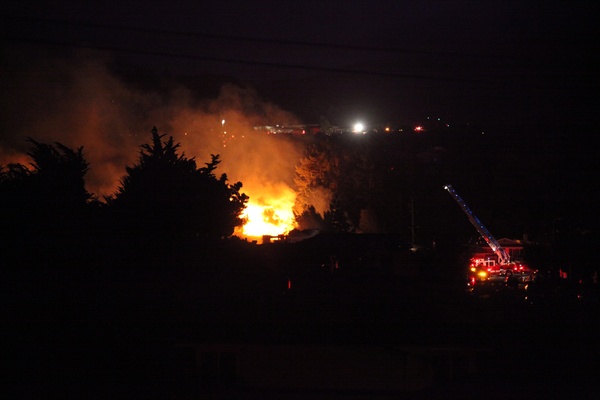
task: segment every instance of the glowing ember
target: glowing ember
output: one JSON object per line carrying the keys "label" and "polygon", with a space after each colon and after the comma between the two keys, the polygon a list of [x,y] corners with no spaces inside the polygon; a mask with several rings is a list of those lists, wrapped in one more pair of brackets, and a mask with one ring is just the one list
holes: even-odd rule
{"label": "glowing ember", "polygon": [[275,236],[289,233],[295,227],[294,222],[294,218],[292,209],[296,196],[295,192],[288,187],[280,188],[276,190],[272,190],[272,195],[268,196],[263,194],[262,196],[255,198],[249,193],[250,198],[245,211],[243,217],[247,219],[246,223],[236,235],[245,238],[258,238],[266,235]]}

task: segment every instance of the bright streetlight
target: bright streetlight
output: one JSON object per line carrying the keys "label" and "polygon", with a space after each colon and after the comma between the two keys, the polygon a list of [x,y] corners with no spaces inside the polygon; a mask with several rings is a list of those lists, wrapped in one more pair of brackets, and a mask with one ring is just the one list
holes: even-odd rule
{"label": "bright streetlight", "polygon": [[364,129],[364,125],[360,122],[356,122],[353,128],[353,132],[356,133],[362,133]]}

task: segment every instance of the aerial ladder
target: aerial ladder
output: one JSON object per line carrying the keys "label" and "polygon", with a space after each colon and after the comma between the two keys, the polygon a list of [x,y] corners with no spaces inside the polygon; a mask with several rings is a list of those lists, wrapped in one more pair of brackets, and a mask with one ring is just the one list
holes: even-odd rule
{"label": "aerial ladder", "polygon": [[461,208],[468,218],[471,223],[486,242],[498,258],[498,263],[501,265],[506,265],[510,263],[510,257],[506,249],[504,249],[475,215],[456,191],[451,185],[445,185],[443,189],[447,190]]}
{"label": "aerial ladder", "polygon": [[471,260],[472,262],[470,270],[472,273],[469,278],[469,287],[471,291],[476,283],[487,281],[498,282],[498,280],[509,283],[509,277],[513,277],[513,282],[517,282],[517,287],[524,288],[527,284],[536,278],[538,271],[521,262],[515,262],[511,261],[510,256],[475,215],[460,196],[451,185],[443,186],[450,194],[461,208],[468,218],[471,223],[496,255],[498,259],[499,268],[488,265],[486,270],[477,269],[482,267],[477,260]]}

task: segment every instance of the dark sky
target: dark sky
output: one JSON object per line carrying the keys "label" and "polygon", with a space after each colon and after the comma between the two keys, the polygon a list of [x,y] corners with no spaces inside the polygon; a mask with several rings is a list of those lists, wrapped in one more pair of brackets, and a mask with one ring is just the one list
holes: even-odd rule
{"label": "dark sky", "polygon": [[195,75],[222,74],[256,85],[263,94],[308,120],[323,114],[341,124],[352,118],[363,118],[372,122],[404,121],[431,115],[455,121],[508,121],[519,123],[570,123],[587,117],[597,106],[597,66],[593,60],[596,47],[593,37],[598,14],[592,2],[572,1],[393,1],[389,0],[369,1],[167,1],[124,1],[94,4],[50,0],[46,2],[14,1],[2,7],[3,35],[10,45],[27,45],[30,51],[43,51],[66,45],[99,49],[134,68],[152,68],[162,73]]}

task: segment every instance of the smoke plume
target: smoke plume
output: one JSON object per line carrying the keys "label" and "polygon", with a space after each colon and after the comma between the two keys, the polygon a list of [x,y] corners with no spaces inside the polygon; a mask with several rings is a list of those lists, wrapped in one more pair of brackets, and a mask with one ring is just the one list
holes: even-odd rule
{"label": "smoke plume", "polygon": [[12,49],[9,62],[2,68],[4,97],[1,111],[0,166],[11,162],[30,163],[25,154],[29,150],[27,136],[43,143],[59,142],[73,148],[83,146],[84,156],[91,166],[86,179],[87,190],[99,197],[114,194],[125,171],[125,167],[137,161],[141,144],[150,142],[152,126],[181,144],[180,150],[188,157],[194,157],[199,167],[210,161],[210,154],[219,154],[222,161],[216,174],[226,173],[230,182],[243,182],[242,190],[252,198],[289,191],[293,181],[294,166],[301,155],[301,148],[288,138],[273,136],[255,130],[254,126],[298,123],[297,118],[291,113],[263,100],[251,89],[230,85],[223,86],[216,98],[198,99],[190,89],[177,85],[171,85],[164,91],[164,81],[159,83],[163,90],[143,90],[112,73],[109,68],[111,60],[95,53],[81,52],[74,56],[45,56],[22,47],[17,50]]}

